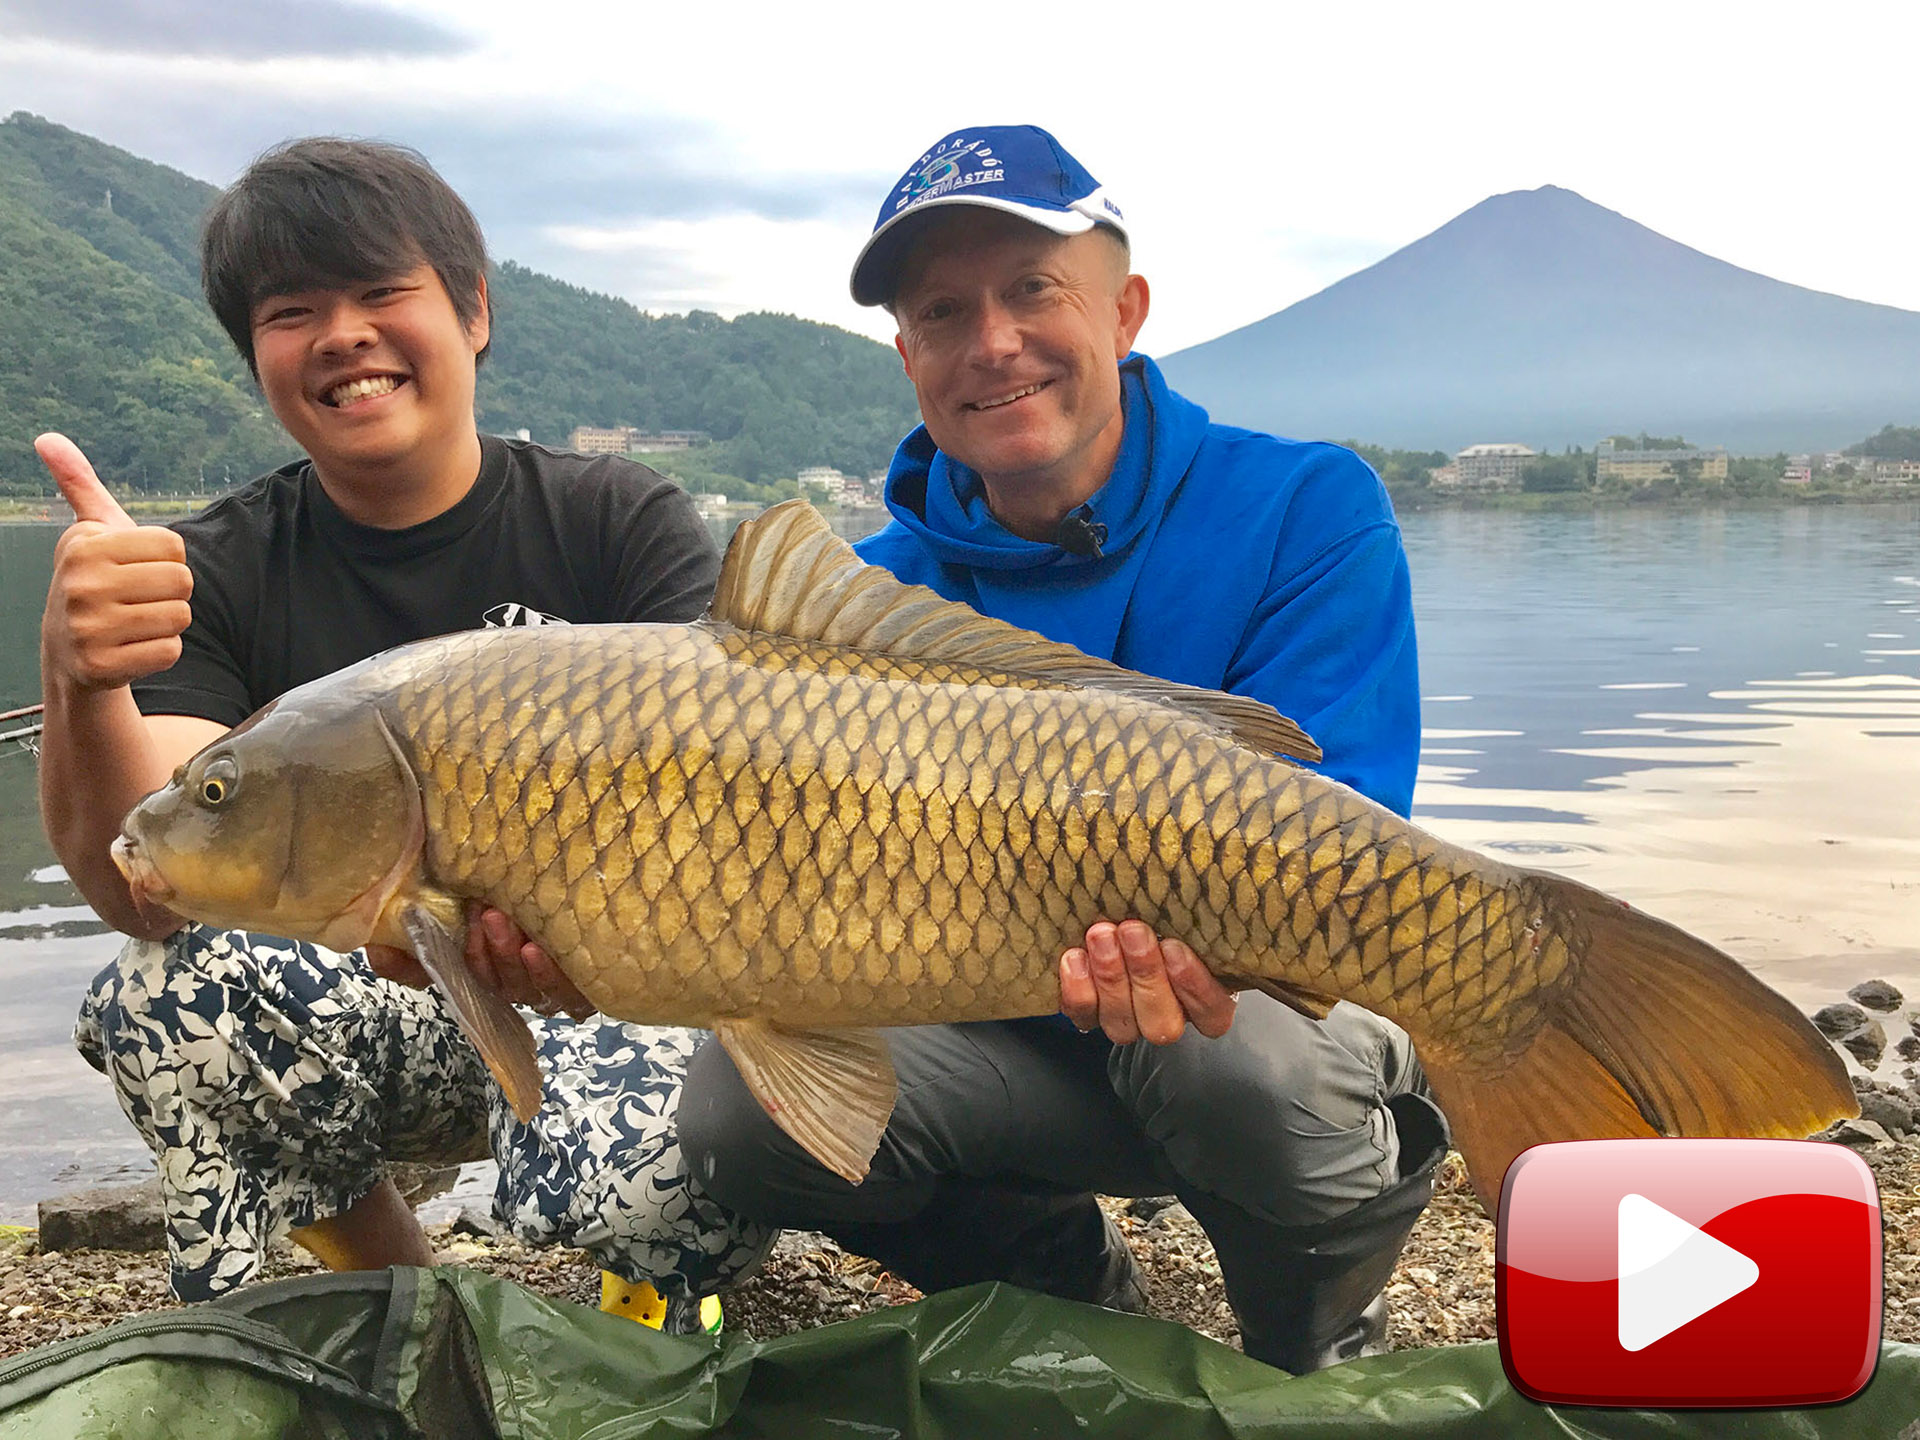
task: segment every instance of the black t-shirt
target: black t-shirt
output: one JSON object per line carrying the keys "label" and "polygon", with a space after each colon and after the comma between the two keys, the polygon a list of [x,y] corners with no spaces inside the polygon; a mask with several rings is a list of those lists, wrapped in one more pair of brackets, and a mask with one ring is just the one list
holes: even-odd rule
{"label": "black t-shirt", "polygon": [[283,467],[172,527],[182,535],[194,581],[192,617],[177,664],[133,684],[143,713],[191,715],[232,726],[285,691],[396,645],[489,624],[685,621],[699,616],[711,600],[718,569],[716,547],[686,492],[649,468],[620,457],[567,455],[525,442],[482,436],[482,466],[473,489],[451,509],[421,524],[396,531],[364,527],[347,518],[325,494],[308,460]]}

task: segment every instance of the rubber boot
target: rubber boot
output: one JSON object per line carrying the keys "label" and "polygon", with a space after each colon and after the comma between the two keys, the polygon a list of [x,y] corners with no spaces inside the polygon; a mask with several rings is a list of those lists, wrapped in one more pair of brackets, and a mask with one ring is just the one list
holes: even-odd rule
{"label": "rubber boot", "polygon": [[873,1259],[926,1294],[986,1281],[1001,1281],[1057,1297],[1145,1314],[1145,1285],[1131,1249],[1091,1195],[1031,1190],[990,1182],[956,1178],[942,1182],[934,1202],[912,1220],[889,1224],[843,1222],[823,1227],[844,1248]]}
{"label": "rubber boot", "polygon": [[1151,1313],[1146,1290],[1145,1277],[1126,1239],[1110,1216],[1102,1211],[1105,1231],[1102,1271],[1098,1287],[1090,1302],[1103,1308],[1132,1314],[1147,1315]]}
{"label": "rubber boot", "polygon": [[601,1309],[605,1312],[620,1315],[668,1334],[719,1334],[722,1328],[722,1308],[718,1295],[699,1297],[665,1297],[648,1281],[630,1282],[612,1272],[601,1271]]}
{"label": "rubber boot", "polygon": [[1294,1374],[1306,1373],[1383,1349],[1388,1313],[1383,1292],[1415,1223],[1431,1197],[1434,1172],[1447,1150],[1447,1130],[1439,1111],[1423,1095],[1395,1095],[1390,1102],[1401,1143],[1401,1178],[1380,1194],[1331,1221],[1307,1227],[1262,1226],[1242,1211],[1200,1195],[1186,1201],[1221,1252],[1229,1302],[1240,1322],[1243,1350],[1250,1356]]}

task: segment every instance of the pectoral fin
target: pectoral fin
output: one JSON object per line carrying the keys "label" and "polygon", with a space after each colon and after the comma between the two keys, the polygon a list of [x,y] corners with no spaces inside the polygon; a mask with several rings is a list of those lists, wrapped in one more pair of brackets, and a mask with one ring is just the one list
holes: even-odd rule
{"label": "pectoral fin", "polygon": [[749,1089],[775,1122],[820,1163],[857,1186],[865,1177],[892,1110],[896,1093],[896,1078],[885,1040],[872,1030],[788,1030],[765,1020],[722,1020],[714,1028]]}
{"label": "pectoral fin", "polygon": [[467,964],[462,939],[423,904],[408,904],[401,912],[401,920],[416,956],[448,1004],[460,1028],[475,1045],[504,1092],[517,1118],[528,1123],[540,1107],[543,1083],[533,1036],[524,1019],[502,996],[475,981]]}
{"label": "pectoral fin", "polygon": [[1256,977],[1219,975],[1220,982],[1232,989],[1256,989],[1316,1021],[1324,1020],[1338,1002],[1338,998],[1291,985],[1281,980]]}

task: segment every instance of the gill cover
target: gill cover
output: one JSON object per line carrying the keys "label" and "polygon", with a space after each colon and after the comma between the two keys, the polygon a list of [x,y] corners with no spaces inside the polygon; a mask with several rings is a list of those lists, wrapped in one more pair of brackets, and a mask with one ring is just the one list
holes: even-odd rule
{"label": "gill cover", "polygon": [[147,798],[128,817],[124,831],[170,890],[168,909],[207,924],[279,934],[345,951],[366,943],[388,901],[417,867],[424,839],[421,799],[412,769],[375,705],[363,699],[302,691],[284,697],[190,758],[163,790]]}

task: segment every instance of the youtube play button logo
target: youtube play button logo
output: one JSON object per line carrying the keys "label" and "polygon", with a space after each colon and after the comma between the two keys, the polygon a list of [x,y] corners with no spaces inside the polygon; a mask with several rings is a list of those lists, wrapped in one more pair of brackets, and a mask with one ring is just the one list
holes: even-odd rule
{"label": "youtube play button logo", "polygon": [[1865,1163],[1843,1147],[1813,1142],[1673,1139],[1578,1142],[1534,1147],[1514,1161],[1503,1184],[1498,1237],[1499,1334],[1503,1363],[1516,1388],[1539,1401],[1635,1407],[1805,1405],[1845,1400],[1868,1383],[1878,1356],[1881,1302],[1881,1234],[1877,1187]]}
{"label": "youtube play button logo", "polygon": [[1759,1276],[1759,1264],[1642,1196],[1632,1193],[1620,1199],[1618,1215],[1618,1336],[1621,1347],[1630,1352],[1640,1351],[1753,1285]]}

